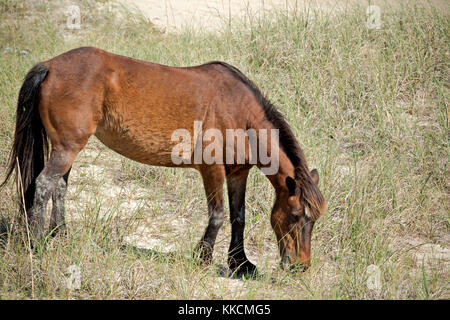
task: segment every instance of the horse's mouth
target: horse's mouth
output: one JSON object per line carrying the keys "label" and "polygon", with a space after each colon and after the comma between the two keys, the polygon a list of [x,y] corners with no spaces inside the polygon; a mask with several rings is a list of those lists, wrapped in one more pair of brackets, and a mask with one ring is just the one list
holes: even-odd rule
{"label": "horse's mouth", "polygon": [[289,258],[287,255],[283,257],[280,264],[282,269],[285,270],[287,270],[293,273],[301,272],[305,272],[310,266],[310,263],[302,262],[291,263]]}

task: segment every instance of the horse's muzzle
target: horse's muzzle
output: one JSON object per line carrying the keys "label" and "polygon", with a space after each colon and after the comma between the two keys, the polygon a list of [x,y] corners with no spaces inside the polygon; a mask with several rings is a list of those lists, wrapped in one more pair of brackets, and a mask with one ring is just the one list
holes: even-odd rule
{"label": "horse's muzzle", "polygon": [[300,263],[297,263],[290,265],[289,270],[290,271],[294,273],[299,272],[305,272],[310,266],[310,264],[303,263],[299,262]]}
{"label": "horse's muzzle", "polygon": [[284,260],[283,258],[280,264],[282,269],[287,270],[293,273],[300,272],[304,272],[310,267],[310,263],[299,262],[292,264],[288,261],[290,259],[285,258]]}

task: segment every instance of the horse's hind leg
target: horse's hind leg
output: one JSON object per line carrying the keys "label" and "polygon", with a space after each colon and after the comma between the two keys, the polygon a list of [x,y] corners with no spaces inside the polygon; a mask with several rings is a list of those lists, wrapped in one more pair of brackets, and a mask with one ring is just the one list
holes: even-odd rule
{"label": "horse's hind leg", "polygon": [[53,237],[60,231],[65,231],[66,227],[65,221],[65,217],[64,198],[66,193],[68,181],[68,177],[70,172],[70,168],[69,171],[61,178],[60,178],[54,191],[52,195],[52,210],[50,222],[50,232]]}
{"label": "horse's hind leg", "polygon": [[202,176],[208,204],[208,214],[209,218],[208,225],[202,238],[196,250],[199,254],[200,258],[204,263],[209,264],[212,259],[212,255],[215,242],[218,232],[223,223],[223,217],[224,213],[223,208],[223,185],[225,178],[225,171],[223,166],[211,166],[205,167],[200,170]]}
{"label": "horse's hind leg", "polygon": [[227,176],[227,185],[230,210],[230,219],[232,230],[231,240],[228,255],[228,264],[230,269],[238,274],[252,274],[256,273],[256,267],[247,259],[244,249],[245,208],[245,196],[246,184],[249,171],[250,170],[246,169],[231,175]]}
{"label": "horse's hind leg", "polygon": [[36,179],[36,187],[32,207],[28,212],[28,219],[32,232],[33,240],[38,241],[42,240],[44,235],[45,219],[45,214],[48,201],[57,188],[59,180],[68,172],[71,167],[77,152],[61,149],[57,149],[53,148],[48,162],[43,170]]}

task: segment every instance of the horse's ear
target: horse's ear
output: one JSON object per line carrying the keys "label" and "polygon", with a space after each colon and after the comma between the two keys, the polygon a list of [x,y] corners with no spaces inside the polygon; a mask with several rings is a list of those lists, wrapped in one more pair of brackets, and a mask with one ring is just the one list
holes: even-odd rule
{"label": "horse's ear", "polygon": [[319,181],[319,175],[317,169],[313,169],[310,173],[312,179],[315,184],[318,185]]}
{"label": "horse's ear", "polygon": [[286,176],[286,185],[288,189],[289,193],[290,196],[295,195],[299,193],[299,188],[298,190],[297,185],[294,179],[288,176],[287,178]]}

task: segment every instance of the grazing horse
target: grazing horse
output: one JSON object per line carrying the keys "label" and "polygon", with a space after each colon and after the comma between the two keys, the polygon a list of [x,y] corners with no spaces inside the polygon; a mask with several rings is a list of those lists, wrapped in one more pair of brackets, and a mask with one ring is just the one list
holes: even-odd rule
{"label": "grazing horse", "polygon": [[[200,260],[207,263],[211,261],[215,240],[224,218],[223,183],[227,181],[232,232],[228,260],[229,269],[238,273],[254,273],[257,269],[247,258],[244,250],[245,196],[247,177],[252,166],[263,168],[262,160],[251,158],[248,135],[240,150],[244,158],[208,163],[194,159],[194,153],[174,161],[173,150],[176,144],[172,134],[181,128],[194,137],[195,122],[202,133],[212,129],[226,136],[226,130],[277,130],[279,142],[269,145],[268,155],[277,154],[277,171],[266,175],[275,189],[276,197],[271,215],[271,224],[277,237],[282,266],[309,266],[311,235],[314,223],[325,210],[325,201],[318,187],[318,174],[316,170],[309,171],[305,156],[289,126],[283,117],[250,80],[234,67],[223,62],[214,62],[192,67],[171,67],[120,56],[92,47],[83,47],[72,50],[34,66],[27,74],[19,93],[15,134],[4,184],[16,170],[16,181],[23,191],[24,206],[34,239],[42,239],[44,232],[46,205],[51,196],[53,203],[50,221],[51,234],[65,228],[64,198],[70,170],[76,156],[86,145],[90,136],[94,135],[107,146],[125,157],[148,165],[195,168],[201,174],[207,199],[209,222],[196,251]],[[195,137],[186,147],[198,146]],[[201,146],[200,152],[209,146]]]}

